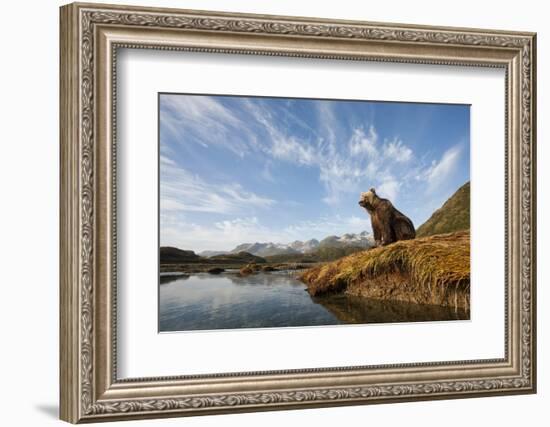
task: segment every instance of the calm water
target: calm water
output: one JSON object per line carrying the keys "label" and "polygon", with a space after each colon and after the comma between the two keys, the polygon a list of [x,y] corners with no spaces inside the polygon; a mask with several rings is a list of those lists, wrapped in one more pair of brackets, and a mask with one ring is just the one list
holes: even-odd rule
{"label": "calm water", "polygon": [[161,277],[160,294],[160,332],[197,330],[326,325],[361,323],[400,322],[469,319],[469,314],[462,311],[435,306],[426,306],[414,304],[373,300],[344,295],[321,297],[310,297],[304,284],[285,272],[263,273],[242,277],[233,273],[224,273],[219,275],[197,274],[186,277]]}

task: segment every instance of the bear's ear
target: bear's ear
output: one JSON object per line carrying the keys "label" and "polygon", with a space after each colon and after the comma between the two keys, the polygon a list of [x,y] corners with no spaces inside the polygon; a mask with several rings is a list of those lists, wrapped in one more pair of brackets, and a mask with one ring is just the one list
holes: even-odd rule
{"label": "bear's ear", "polygon": [[374,188],[370,188],[370,190],[369,190],[372,194],[376,194],[376,192]]}

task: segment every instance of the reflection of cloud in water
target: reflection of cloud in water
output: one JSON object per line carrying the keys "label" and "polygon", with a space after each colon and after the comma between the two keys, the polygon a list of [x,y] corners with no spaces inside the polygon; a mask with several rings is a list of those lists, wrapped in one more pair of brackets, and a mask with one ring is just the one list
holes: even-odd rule
{"label": "reflection of cloud in water", "polygon": [[161,273],[160,278],[160,284],[166,284],[174,281],[181,280],[185,280],[189,278],[190,276],[186,274],[176,274],[162,275]]}
{"label": "reflection of cloud in water", "polygon": [[343,295],[311,298],[305,290],[305,285],[297,280],[294,276],[282,273],[261,273],[243,277],[233,273],[211,275],[207,273],[192,275],[187,278],[172,278],[160,287],[160,331],[171,331],[294,326],[330,325],[339,324],[463,319],[470,315],[439,307],[373,300]]}
{"label": "reflection of cloud in water", "polygon": [[278,286],[282,285],[287,286],[296,286],[301,288],[305,288],[304,284],[295,278],[293,273],[290,274],[286,272],[271,272],[267,273],[260,273],[241,276],[239,273],[224,273],[214,276],[207,273],[201,273],[192,275],[193,280],[209,282],[209,284],[214,283],[218,283],[218,279],[222,278],[231,281],[231,283],[236,285],[265,286]]}
{"label": "reflection of cloud in water", "polygon": [[296,326],[303,326],[323,324],[336,324],[340,323],[337,319],[321,306],[312,303],[304,285],[293,277],[285,274],[260,273],[255,275],[241,277],[235,274],[223,274],[215,276],[204,274],[193,275],[188,280],[176,281],[160,287],[160,315],[161,331],[263,327]]}
{"label": "reflection of cloud in water", "polygon": [[234,275],[230,275],[226,276],[236,285],[249,285],[254,286],[258,285],[269,286],[294,286],[302,288],[306,288],[304,284],[295,278],[292,274],[271,272],[272,273],[258,274],[254,274],[246,276]]}

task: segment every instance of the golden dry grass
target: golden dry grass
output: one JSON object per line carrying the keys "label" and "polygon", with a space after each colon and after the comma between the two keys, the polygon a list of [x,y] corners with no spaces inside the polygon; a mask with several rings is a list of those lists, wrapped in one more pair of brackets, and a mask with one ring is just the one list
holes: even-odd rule
{"label": "golden dry grass", "polygon": [[398,242],[387,246],[364,251],[309,269],[300,275],[300,279],[308,285],[308,290],[312,296],[343,291],[351,285],[359,283],[382,281],[389,274],[402,274],[406,276],[414,288],[428,288],[432,290],[452,286],[456,288],[469,285],[470,277],[470,231],[462,231],[453,233],[437,235]]}

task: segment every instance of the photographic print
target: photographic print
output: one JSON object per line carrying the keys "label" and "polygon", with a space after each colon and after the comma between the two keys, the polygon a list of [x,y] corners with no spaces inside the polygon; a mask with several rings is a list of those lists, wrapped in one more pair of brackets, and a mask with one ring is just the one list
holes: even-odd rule
{"label": "photographic print", "polygon": [[271,97],[159,93],[159,332],[406,322],[467,320],[470,316],[470,105]]}

